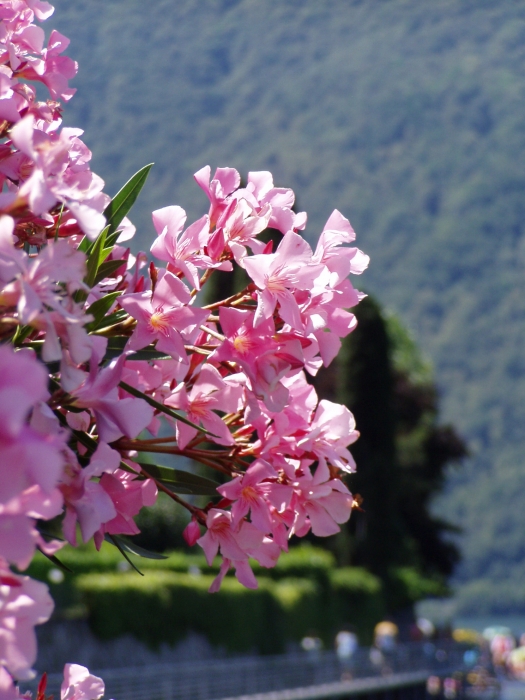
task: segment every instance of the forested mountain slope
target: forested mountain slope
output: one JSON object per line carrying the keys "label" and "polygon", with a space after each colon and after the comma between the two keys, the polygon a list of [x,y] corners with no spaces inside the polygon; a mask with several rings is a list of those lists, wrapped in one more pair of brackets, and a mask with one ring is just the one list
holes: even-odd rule
{"label": "forested mountain slope", "polygon": [[104,176],[111,194],[139,167],[153,160],[156,164],[134,219],[140,228],[139,243],[144,248],[153,234],[148,211],[174,202],[182,205],[194,216],[202,214],[207,202],[190,177],[202,164],[237,166],[241,171],[271,169],[279,185],[293,186],[310,217],[307,231],[315,236],[335,206],[349,217],[357,231],[359,244],[373,259],[361,284],[406,322],[433,363],[442,393],[443,419],[452,421],[469,441],[472,459],[462,472],[450,478],[450,493],[438,506],[465,528],[463,563],[457,580],[474,580],[487,574],[495,582],[510,575],[515,604],[525,607],[521,572],[525,572],[525,195],[525,3],[508,0],[330,0],[159,0],[146,4],[140,0],[55,0],[56,15],[48,22],[73,39],[68,53],[79,61],[78,93],[68,107],[66,122],[86,128],[86,140],[94,152],[94,170]]}

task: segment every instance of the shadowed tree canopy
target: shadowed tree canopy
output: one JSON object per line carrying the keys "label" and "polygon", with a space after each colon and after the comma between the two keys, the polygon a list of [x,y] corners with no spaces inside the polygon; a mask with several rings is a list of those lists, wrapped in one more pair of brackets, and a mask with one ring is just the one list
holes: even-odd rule
{"label": "shadowed tree canopy", "polygon": [[342,350],[332,366],[320,372],[314,381],[320,396],[346,404],[353,413],[361,436],[351,449],[357,464],[357,472],[347,479],[352,492],[363,496],[362,511],[354,513],[345,531],[333,539],[329,546],[335,550],[341,563],[363,566],[382,578],[393,593],[389,602],[392,608],[402,607],[410,602],[410,592],[399,586],[400,571],[412,569],[413,574],[442,586],[459,560],[458,550],[445,536],[456,528],[431,512],[432,499],[443,489],[447,466],[467,455],[465,445],[452,426],[439,424],[437,394],[431,375],[406,331],[395,318],[386,319],[377,303],[368,296],[355,310],[358,320],[357,329],[344,340]]}

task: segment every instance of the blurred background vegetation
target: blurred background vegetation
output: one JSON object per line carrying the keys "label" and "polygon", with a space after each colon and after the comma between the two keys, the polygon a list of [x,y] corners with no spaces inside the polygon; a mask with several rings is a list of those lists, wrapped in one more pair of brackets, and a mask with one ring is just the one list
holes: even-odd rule
{"label": "blurred background vegetation", "polygon": [[[414,342],[395,316],[386,318],[377,303],[370,296],[358,305],[358,329],[346,338],[338,359],[313,380],[320,397],[344,402],[355,414],[362,435],[354,448],[360,471],[346,479],[362,506],[334,537],[292,540],[290,552],[282,555],[275,570],[252,563],[260,585],[256,591],[246,590],[229,573],[217,595],[207,591],[220,567],[218,558],[210,568],[198,546],[190,551],[181,535],[188,517],[162,493],[154,507],[142,510],[136,521],[142,533],[132,538],[133,544],[169,555],[164,559],[124,558],[117,549],[106,544],[100,554],[91,545],[60,551],[58,559],[70,570],[62,574],[54,562],[39,555],[29,569],[30,574],[49,583],[57,605],[54,620],[87,619],[94,634],[103,641],[130,634],[154,649],[181,641],[190,630],[204,636],[212,645],[233,652],[281,653],[308,635],[316,634],[329,649],[337,632],[345,625],[355,629],[362,644],[371,644],[375,625],[386,616],[399,622],[404,639],[408,638],[415,603],[429,596],[446,596],[449,592],[447,580],[459,558],[458,548],[445,537],[455,526],[430,512],[432,499],[443,487],[447,466],[460,461],[466,454],[465,445],[453,428],[438,422],[436,392],[429,366],[423,360]],[[220,283],[209,289],[222,298]],[[131,568],[136,563],[144,577]]]}
{"label": "blurred background vegetation", "polygon": [[[79,61],[78,92],[66,110],[66,123],[86,128],[85,140],[94,152],[93,167],[105,180],[112,195],[136,169],[153,160],[156,164],[133,218],[139,229],[135,245],[147,249],[154,233],[148,213],[155,208],[178,202],[195,218],[208,206],[191,175],[205,163],[255,170],[270,169],[279,185],[293,187],[309,217],[307,235],[315,238],[334,206],[347,215],[356,229],[359,246],[372,256],[372,265],[360,283],[386,312],[371,304],[363,310],[362,323],[378,341],[366,384],[354,377],[344,386],[364,434],[354,450],[361,470],[351,486],[364,493],[366,514],[350,529],[352,559],[386,581],[393,566],[410,566],[436,581],[451,571],[459,544],[463,557],[453,578],[464,609],[525,610],[525,510],[523,506],[525,425],[525,251],[524,218],[525,5],[495,0],[389,0],[369,4],[360,0],[268,0],[262,4],[253,0],[160,0],[145,7],[139,0],[95,0],[82,4],[56,0],[56,16],[48,21],[73,40],[68,53]],[[362,544],[381,526],[386,557],[389,537],[401,545],[380,563]],[[447,460],[464,452],[456,433],[437,421],[438,396],[443,420],[466,439],[470,456],[462,469],[446,472]],[[389,341],[401,334],[387,367],[381,318],[386,315]],[[411,336],[434,367],[435,387],[428,364],[412,351]],[[344,350],[362,365],[360,340]],[[444,545],[445,521],[462,530]],[[383,392],[390,403],[378,405],[364,396]],[[429,515],[427,507],[442,484],[447,487]],[[382,476],[372,484],[366,458]],[[374,372],[383,374],[384,388],[373,388]],[[392,494],[382,491],[391,480]]]}

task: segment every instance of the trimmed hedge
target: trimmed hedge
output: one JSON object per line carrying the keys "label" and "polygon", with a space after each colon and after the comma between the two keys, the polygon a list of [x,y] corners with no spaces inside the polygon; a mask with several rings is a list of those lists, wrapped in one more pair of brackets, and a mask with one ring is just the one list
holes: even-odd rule
{"label": "trimmed hedge", "polygon": [[211,643],[233,651],[257,650],[262,653],[278,653],[284,651],[288,643],[297,642],[307,634],[318,634],[329,647],[337,630],[344,624],[353,624],[363,644],[370,642],[374,625],[384,616],[384,597],[380,581],[366,570],[349,567],[336,570],[333,554],[305,543],[283,555],[274,569],[266,569],[253,564],[260,585],[256,591],[246,590],[231,576],[226,577],[218,594],[210,595],[208,589],[218,569],[218,564],[208,568],[203,556],[174,552],[165,560],[133,558],[145,575],[141,576],[131,570],[125,570],[128,565],[116,548],[104,544],[100,553],[91,546],[62,550],[60,558],[74,573],[65,573],[63,583],[53,584],[48,575],[56,566],[42,555],[36,556],[29,570],[30,575],[49,583],[60,616],[86,615],[95,634],[104,640],[130,633],[154,649],[163,643],[174,644],[192,630],[205,635]]}
{"label": "trimmed hedge", "polygon": [[[313,546],[306,542],[299,546],[291,548],[289,552],[282,555],[276,567],[272,569],[267,569],[252,561],[252,566],[257,575],[269,576],[276,579],[294,577],[298,578],[313,577],[323,582],[328,581],[330,572],[335,566],[335,558],[330,552]],[[98,553],[93,543],[75,548],[68,546],[58,553],[58,557],[74,574],[116,571],[125,560],[117,548],[105,542]],[[198,567],[205,573],[210,572],[214,574],[219,571],[220,563],[218,557],[211,567],[207,565],[204,555],[200,553],[192,554],[177,551],[166,554],[167,559],[148,559],[131,556],[140,569],[150,569],[188,572],[189,567]],[[28,571],[33,577],[45,579],[50,569],[55,568],[54,564],[44,556],[37,553]]]}
{"label": "trimmed hedge", "polygon": [[150,570],[141,578],[135,572],[81,575],[74,582],[87,607],[89,622],[95,634],[104,640],[129,633],[154,648],[163,643],[174,644],[192,630],[204,634],[212,644],[225,647],[228,651],[244,651],[255,650],[261,653],[278,653],[284,651],[289,642],[298,642],[307,634],[317,633],[330,647],[335,633],[343,623],[352,622],[364,644],[370,642],[374,625],[382,618],[384,610],[380,584],[375,577],[363,571],[340,570],[327,591],[315,581],[303,578],[259,579],[259,589],[252,591],[244,588],[233,579],[226,577],[219,592],[212,595],[207,592],[213,576]]}
{"label": "trimmed hedge", "polygon": [[358,631],[359,640],[363,644],[370,645],[373,640],[373,631],[375,624],[385,617],[386,613],[385,597],[380,580],[365,569],[356,567],[345,567],[331,571],[331,581],[334,616],[339,625],[353,625]]}
{"label": "trimmed hedge", "polygon": [[225,579],[219,593],[212,595],[207,592],[213,578],[166,571],[149,571],[143,578],[131,572],[121,574],[81,575],[75,582],[88,607],[90,625],[95,634],[102,639],[109,639],[130,633],[154,649],[163,643],[174,644],[192,630],[205,635],[212,644],[224,647],[230,651],[243,651],[256,650],[262,653],[277,653],[285,650],[285,633],[282,609],[269,581],[261,581],[258,591],[252,592],[231,579]]}

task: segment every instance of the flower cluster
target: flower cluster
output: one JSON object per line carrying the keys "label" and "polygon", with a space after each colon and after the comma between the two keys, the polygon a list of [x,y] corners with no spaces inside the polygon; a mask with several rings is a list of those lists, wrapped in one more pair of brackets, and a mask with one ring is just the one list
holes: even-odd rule
{"label": "flower cluster", "polygon": [[[103,181],[89,170],[90,154],[76,129],[60,129],[62,103],[74,95],[67,82],[76,72],[76,63],[61,55],[69,41],[54,31],[45,45],[44,33],[33,21],[49,17],[53,8],[40,0],[0,0],[0,179],[0,596],[0,672],[5,696],[15,694],[11,679],[28,679],[37,654],[33,627],[49,618],[53,606],[45,586],[11,571],[28,567],[36,548],[52,556],[66,540],[71,546],[94,539],[97,549],[105,539],[122,548],[125,536],[139,533],[134,518],[143,506],[152,506],[160,489],[192,514],[184,535],[190,545],[200,544],[210,565],[218,554],[223,562],[210,590],[217,591],[230,567],[244,586],[257,587],[249,559],[272,568],[292,535],[333,535],[350,516],[354,501],[342,477],[356,468],[348,448],[359,436],[349,409],[319,398],[307,377],[332,361],[357,322],[350,310],[361,298],[347,277],[365,270],[369,258],[352,244],[356,236],[348,220],[336,210],[328,219],[314,251],[302,235],[307,214],[294,212],[294,192],[274,186],[270,172],[249,172],[244,188],[236,169],[204,167],[194,178],[209,200],[208,212],[187,227],[184,209],[171,205],[152,213],[157,236],[151,247],[152,263],[144,252],[135,256],[123,245],[135,232],[125,215],[145,180],[149,166],[138,172],[112,201],[103,191]],[[182,455],[222,474],[222,486],[203,475],[180,488],[182,474],[176,469],[138,462],[137,453]],[[215,294],[204,307],[197,303],[215,271],[240,272],[247,284],[221,299]],[[49,89],[50,99],[40,103],[28,81],[39,81]],[[62,538],[56,538],[41,525],[60,516]],[[87,671],[71,666],[66,674],[76,673],[100,690]],[[82,697],[66,685],[62,698]],[[216,492],[206,505],[200,496]]]}

